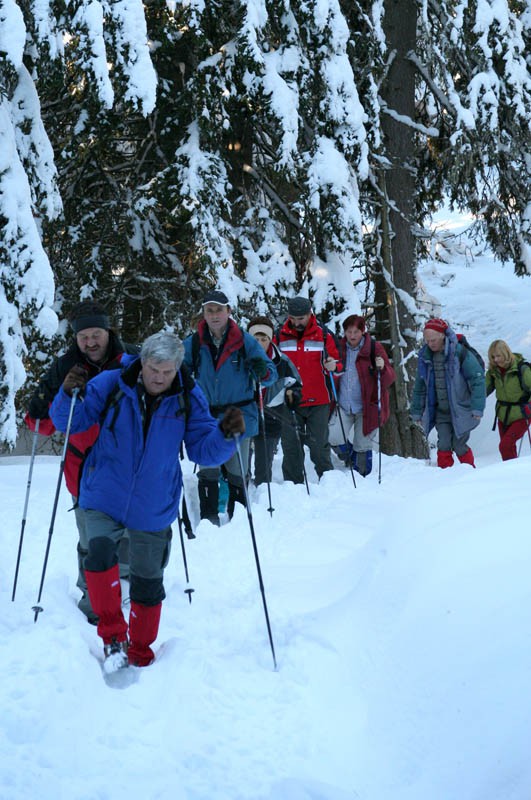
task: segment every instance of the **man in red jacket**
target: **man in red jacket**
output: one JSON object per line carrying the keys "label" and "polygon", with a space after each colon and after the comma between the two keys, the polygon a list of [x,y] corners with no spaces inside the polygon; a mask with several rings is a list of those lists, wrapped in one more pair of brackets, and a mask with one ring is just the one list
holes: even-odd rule
{"label": "man in red jacket", "polygon": [[302,442],[308,445],[312,462],[319,477],[325,472],[333,469],[328,440],[328,421],[332,396],[328,381],[333,380],[330,374],[342,369],[333,335],[317,322],[309,299],[299,296],[288,300],[288,317],[278,335],[278,344],[281,352],[293,362],[302,379],[302,399],[297,408],[287,409],[283,423],[281,437],[283,456],[282,470],[284,479],[301,484],[304,479],[304,454],[297,436],[298,431]]}
{"label": "man in red jacket", "polygon": [[[131,345],[124,346],[110,326],[110,320],[104,308],[92,300],[77,303],[70,316],[70,323],[75,339],[66,353],[56,359],[41,380],[30,401],[25,421],[30,430],[35,430],[35,421],[39,419],[39,434],[49,436],[56,432],[47,410],[70,370],[75,367],[82,367],[88,381],[104,370],[120,369],[123,353],[138,354],[138,347]],[[65,482],[74,502],[74,510],[79,538],[77,547],[78,559],[78,586],[83,594],[77,605],[93,625],[98,621],[90,604],[83,565],[88,549],[85,526],[84,511],[77,506],[80,468],[86,451],[95,441],[99,432],[99,426],[95,425],[87,431],[70,436],[65,461]],[[128,541],[124,539],[120,548],[120,576],[125,579],[128,575]]]}
{"label": "man in red jacket", "polygon": [[[343,323],[345,336],[340,341],[340,353],[344,368],[340,381],[338,395],[341,416],[340,420],[337,408],[330,418],[329,429],[330,444],[340,459],[351,464],[362,476],[368,475],[372,468],[372,449],[378,446],[379,428],[389,419],[389,387],[396,378],[394,370],[382,345],[374,341],[366,331],[366,322],[364,317],[359,315],[350,315]],[[380,398],[378,398],[378,379],[380,383]],[[347,438],[346,443],[343,433],[343,429]]]}

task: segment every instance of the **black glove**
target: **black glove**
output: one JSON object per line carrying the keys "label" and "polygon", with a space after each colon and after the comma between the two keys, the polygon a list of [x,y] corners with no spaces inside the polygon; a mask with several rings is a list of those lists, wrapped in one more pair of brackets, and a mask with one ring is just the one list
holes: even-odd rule
{"label": "black glove", "polygon": [[268,371],[268,366],[267,362],[260,358],[251,358],[249,364],[249,369],[258,381],[264,378]]}
{"label": "black glove", "polygon": [[245,423],[243,414],[241,410],[234,406],[230,406],[225,412],[223,417],[220,422],[220,426],[226,438],[230,438],[236,434],[243,434],[245,431]]}
{"label": "black glove", "polygon": [[75,365],[67,374],[62,384],[65,393],[71,396],[74,389],[83,390],[88,380],[88,373],[81,365]]}
{"label": "black glove", "polygon": [[29,404],[28,411],[29,417],[35,420],[40,419],[45,419],[49,417],[48,411],[49,405],[45,398],[44,394],[38,394],[33,396]]}
{"label": "black glove", "polygon": [[285,401],[288,408],[293,409],[297,408],[300,404],[302,399],[302,392],[300,388],[296,387],[287,389],[285,393]]}

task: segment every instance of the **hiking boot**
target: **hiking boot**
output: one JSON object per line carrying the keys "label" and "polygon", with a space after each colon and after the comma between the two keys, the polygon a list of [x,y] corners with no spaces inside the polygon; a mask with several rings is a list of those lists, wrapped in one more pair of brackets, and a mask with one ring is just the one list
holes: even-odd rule
{"label": "hiking boot", "polygon": [[355,467],[361,476],[366,477],[371,473],[372,469],[372,450],[367,451],[361,451],[354,454],[355,458],[354,458],[356,465]]}
{"label": "hiking boot", "polygon": [[233,484],[229,482],[229,494],[227,506],[227,512],[230,520],[232,518],[234,513],[236,501],[237,502],[245,507],[246,507],[246,504],[244,487],[239,485]]}
{"label": "hiking boot", "polygon": [[85,616],[89,624],[93,625],[97,625],[99,621],[98,617],[93,611],[87,591],[85,591],[79,601],[77,605],[79,609]]}
{"label": "hiking boot", "polygon": [[198,484],[198,490],[200,505],[200,519],[207,519],[213,524],[219,526],[218,510],[219,494],[219,487],[217,481],[210,481],[199,477]]}
{"label": "hiking boot", "polygon": [[353,449],[352,445],[349,441],[348,445],[344,444],[337,445],[332,447],[335,453],[344,465],[348,466],[352,465],[355,469],[357,468],[356,461],[356,453]]}
{"label": "hiking boot", "polygon": [[110,643],[104,644],[104,654],[105,658],[103,668],[106,673],[112,673],[129,666],[128,653],[128,642],[126,641],[118,642],[114,636]]}

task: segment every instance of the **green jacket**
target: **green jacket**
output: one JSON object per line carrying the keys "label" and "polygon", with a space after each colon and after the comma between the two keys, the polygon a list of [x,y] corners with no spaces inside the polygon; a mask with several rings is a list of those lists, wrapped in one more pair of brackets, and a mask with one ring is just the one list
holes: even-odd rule
{"label": "green jacket", "polygon": [[[522,389],[518,373],[518,364],[524,360],[521,354],[515,353],[512,364],[503,374],[497,367],[489,368],[486,373],[486,394],[488,395],[495,390],[496,394],[496,415],[501,422],[507,426],[520,419],[525,417],[521,405],[528,399]],[[521,370],[523,384],[531,394],[531,367],[526,366]]]}

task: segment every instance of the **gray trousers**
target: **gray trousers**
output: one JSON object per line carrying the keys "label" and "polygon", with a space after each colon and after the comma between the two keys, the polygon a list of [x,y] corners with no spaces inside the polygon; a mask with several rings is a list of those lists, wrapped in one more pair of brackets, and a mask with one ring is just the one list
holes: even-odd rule
{"label": "gray trousers", "polygon": [[[74,511],[78,533],[77,555],[78,559],[78,578],[76,584],[83,594],[78,602],[78,607],[91,623],[95,623],[97,619],[91,605],[86,582],[84,568],[84,561],[88,553],[88,539],[87,535],[85,511],[77,505],[77,500],[73,495]],[[129,580],[129,541],[128,532],[125,531],[119,543],[119,557],[120,579]]]}
{"label": "gray trousers", "polygon": [[471,432],[464,433],[460,438],[456,436],[451,420],[449,418],[442,418],[437,414],[435,425],[437,432],[438,439],[437,444],[437,449],[441,451],[454,451],[459,456],[464,455],[468,449],[468,440]]}
{"label": "gray trousers", "polygon": [[[362,412],[352,414],[341,407],[341,420],[336,407],[330,419],[329,424],[329,442],[332,447],[344,444],[343,428],[348,441],[353,445],[353,450],[357,452],[364,452],[378,448],[379,434],[378,427],[367,436],[363,434],[363,416]],[[341,421],[344,425],[342,430]]]}
{"label": "gray trousers", "polygon": [[[239,487],[243,487],[244,483],[242,478],[238,455],[237,451],[228,461],[223,464],[223,468],[226,474],[228,483]],[[198,469],[198,478],[207,481],[212,481],[217,483],[219,479],[221,468],[220,466],[215,466],[201,465]],[[240,447],[245,473],[245,480],[247,480],[247,475],[249,460],[250,438],[240,439]]]}
{"label": "gray trousers", "polygon": [[324,472],[333,470],[328,439],[328,427],[329,405],[315,405],[317,406],[299,407],[293,414],[285,408],[283,412],[283,419],[281,435],[281,442],[283,453],[282,469],[284,480],[291,481],[295,483],[303,483],[304,479],[303,467],[304,463],[304,451],[299,442],[295,428],[295,422],[298,426],[301,442],[309,447],[310,456],[319,478]]}
{"label": "gray trousers", "polygon": [[129,539],[129,565],[130,599],[147,606],[154,606],[161,602],[165,596],[163,585],[164,570],[169,560],[171,549],[172,530],[170,526],[158,531],[149,531],[127,528],[103,512],[88,508],[85,512],[85,527],[88,543],[88,554],[85,560],[85,569],[92,571],[106,571],[117,563],[120,544],[126,531]]}

